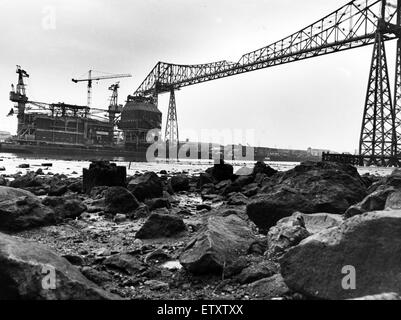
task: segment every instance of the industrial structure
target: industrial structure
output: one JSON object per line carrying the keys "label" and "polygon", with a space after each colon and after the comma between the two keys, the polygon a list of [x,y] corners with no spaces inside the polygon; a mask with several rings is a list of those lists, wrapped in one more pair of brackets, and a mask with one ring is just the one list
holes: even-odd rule
{"label": "industrial structure", "polygon": [[[24,78],[30,76],[18,66],[17,72],[19,76],[17,88],[13,88],[9,98],[15,103],[18,114],[18,132],[17,139],[19,143],[37,145],[43,143],[49,143],[79,146],[86,148],[108,146],[123,153],[128,150],[144,154],[149,143],[147,136],[148,130],[161,129],[161,113],[158,108],[158,94],[170,93],[170,98],[165,133],[165,141],[170,145],[180,145],[175,92],[183,87],[324,55],[356,48],[373,45],[373,52],[359,144],[359,153],[357,161],[360,165],[401,166],[401,0],[353,0],[330,14],[285,38],[257,50],[245,54],[236,62],[223,61],[198,65],[182,65],[160,62],[156,65],[134,93],[128,96],[126,106],[117,105],[119,83],[110,87],[112,93],[106,119],[96,119],[99,112],[107,112],[91,108],[92,81],[131,76],[127,74],[93,77],[90,70],[88,77],[83,79],[73,79],[74,82],[87,82],[88,95],[87,106],[74,106],[61,103],[53,104],[46,104],[29,101],[25,91]],[[391,93],[385,46],[386,41],[397,39],[396,64],[394,97]],[[119,136],[122,131],[123,148],[119,149]],[[38,107],[41,112],[37,112],[27,105]],[[330,154],[324,153],[324,159],[331,160]],[[340,159],[338,154],[331,159]],[[347,161],[353,156],[347,155]]]}
{"label": "industrial structure", "polygon": [[131,74],[111,74],[103,76],[99,76],[95,77],[92,76],[93,70],[89,70],[87,78],[79,79],[73,79],[71,80],[75,83],[83,82],[87,82],[87,107],[89,108],[91,107],[92,91],[92,86],[94,81],[107,80],[121,78],[133,77],[132,76]]}
{"label": "industrial structure", "polygon": [[[10,100],[15,103],[18,121],[17,134],[11,143],[2,145],[2,151],[38,153],[57,153],[82,155],[84,153],[94,157],[98,154],[106,156],[111,155],[117,157],[131,157],[137,160],[145,160],[146,149],[150,144],[142,133],[151,129],[161,127],[161,113],[151,105],[151,112],[136,111],[143,109],[143,103],[138,103],[133,106],[129,104],[124,108],[118,101],[118,95],[119,83],[115,83],[109,87],[111,94],[108,110],[99,109],[62,103],[47,103],[32,101],[28,98],[24,79],[29,77],[28,73],[17,65],[18,82],[17,86],[12,85],[12,89],[10,93]],[[95,77],[73,81],[88,81],[88,88],[92,86],[91,81],[120,78],[130,75],[111,75],[113,76]],[[133,132],[137,133],[139,130],[141,139],[132,139]],[[90,99],[91,95],[88,90],[88,103],[90,106]],[[13,115],[15,112],[13,108],[8,115]],[[150,120],[154,111],[154,122]],[[135,109],[134,113],[130,112],[131,108]]]}
{"label": "industrial structure", "polygon": [[[138,97],[147,97],[152,99],[157,107],[158,94],[170,93],[170,101],[166,127],[165,139],[172,142],[179,141],[177,115],[175,97],[175,91],[187,86],[257,70],[369,45],[374,45],[369,82],[365,104],[359,147],[359,151],[364,165],[400,166],[401,144],[401,21],[401,0],[353,0],[332,13],[293,34],[270,45],[243,55],[238,62],[223,61],[198,65],[181,65],[159,62],[152,70],[132,96],[127,99],[132,100]],[[385,41],[397,39],[395,92],[393,98],[391,94],[385,47]]]}

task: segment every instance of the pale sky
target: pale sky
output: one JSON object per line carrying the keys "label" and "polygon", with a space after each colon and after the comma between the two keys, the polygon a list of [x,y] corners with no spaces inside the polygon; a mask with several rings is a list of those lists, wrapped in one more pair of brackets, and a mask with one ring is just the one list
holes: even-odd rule
{"label": "pale sky", "polygon": [[[120,103],[133,93],[158,61],[186,64],[205,63],[222,60],[238,61],[242,54],[262,47],[293,33],[328,14],[348,2],[347,0],[278,0],[58,0],[0,0],[0,129],[15,133],[16,118],[5,118],[12,105],[8,98],[11,83],[16,83],[15,65],[20,64],[30,75],[28,93],[30,100],[50,103],[61,102],[86,105],[86,83],[73,84],[70,79],[81,76],[90,69],[113,73],[131,73],[134,77],[121,80]],[[191,136],[190,131],[215,130],[255,130],[255,146],[305,149],[309,147],[351,152],[358,148],[359,137],[370,64],[372,46],[257,71],[184,88],[176,94],[178,116],[181,140]],[[108,88],[114,81],[108,80],[93,85],[93,107],[107,109],[109,93]],[[395,43],[386,43],[391,77],[395,58]],[[160,98],[159,108],[163,113],[163,131],[168,107],[168,94]]]}

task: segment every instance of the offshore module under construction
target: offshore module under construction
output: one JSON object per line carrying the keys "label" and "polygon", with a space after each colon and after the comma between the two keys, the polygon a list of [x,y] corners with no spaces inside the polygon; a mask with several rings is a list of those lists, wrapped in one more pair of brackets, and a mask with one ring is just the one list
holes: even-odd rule
{"label": "offshore module under construction", "polygon": [[[108,110],[90,108],[90,98],[88,94],[88,106],[80,106],[61,103],[48,104],[29,100],[26,94],[26,86],[23,79],[29,77],[28,73],[17,65],[18,82],[17,86],[12,85],[12,90],[10,94],[10,100],[15,103],[15,108],[10,111],[10,116],[17,113],[18,122],[17,135],[10,142],[1,145],[1,152],[14,152],[38,154],[46,154],[76,156],[93,158],[122,157],[137,160],[145,160],[147,150],[152,141],[147,141],[148,131],[161,128],[162,114],[150,98],[134,97],[130,96],[124,106],[118,104],[118,82],[109,88],[112,92]],[[95,78],[89,80],[88,86],[90,90],[91,83]]]}

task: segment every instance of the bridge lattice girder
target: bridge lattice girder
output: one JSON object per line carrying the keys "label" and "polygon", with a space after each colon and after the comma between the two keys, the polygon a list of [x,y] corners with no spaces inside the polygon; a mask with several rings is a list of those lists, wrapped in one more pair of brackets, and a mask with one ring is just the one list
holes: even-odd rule
{"label": "bridge lattice girder", "polygon": [[382,6],[383,0],[353,0],[339,9],[301,30],[287,37],[267,46],[243,55],[238,62],[223,61],[197,65],[182,65],[160,62],[159,61],[133,95],[138,96],[156,95],[200,83],[292,62],[323,55],[369,45],[374,44],[378,27],[383,29],[384,41],[390,40],[395,38],[397,6],[388,1],[383,10]]}

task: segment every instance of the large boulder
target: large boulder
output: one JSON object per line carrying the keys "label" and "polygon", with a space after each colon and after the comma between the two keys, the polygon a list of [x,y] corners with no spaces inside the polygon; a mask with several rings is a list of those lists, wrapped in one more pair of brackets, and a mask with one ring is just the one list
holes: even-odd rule
{"label": "large boulder", "polygon": [[389,292],[401,293],[401,211],[382,211],[367,213],[350,218],[341,225],[316,234],[304,240],[297,246],[289,250],[280,260],[281,272],[289,288],[310,297],[322,299],[349,299]]}
{"label": "large boulder", "polygon": [[345,217],[347,218],[367,212],[385,210],[387,198],[391,196],[395,191],[394,187],[389,187],[384,189],[380,189],[370,194],[366,197],[359,203],[347,209],[345,213]]}
{"label": "large boulder", "polygon": [[189,243],[183,252],[180,257],[180,263],[190,272],[196,274],[221,273],[225,267],[230,265],[240,256],[246,254],[251,245],[256,239],[247,223],[236,215],[230,215],[226,217],[218,216],[212,216],[208,217],[205,226],[201,228]]}
{"label": "large boulder", "polygon": [[286,223],[302,217],[303,224],[307,231],[311,234],[315,234],[327,229],[338,226],[343,223],[344,219],[343,216],[338,215],[334,214],[323,213],[309,214],[305,214],[297,212],[290,217],[284,218],[278,222]]}
{"label": "large boulder", "polygon": [[44,184],[44,179],[34,173],[35,172],[30,172],[25,175],[17,177],[12,181],[10,183],[10,187],[17,188],[23,188],[42,187]]}
{"label": "large boulder", "polygon": [[16,198],[27,197],[31,197],[36,198],[32,193],[25,190],[11,187],[1,186],[0,189],[0,202],[1,202],[14,199]]}
{"label": "large boulder", "polygon": [[396,210],[401,209],[401,190],[399,190],[392,193],[387,197],[385,205],[385,209]]}
{"label": "large boulder", "polygon": [[169,185],[174,192],[187,191],[190,189],[190,183],[189,185],[190,180],[189,180],[188,176],[184,175],[177,175],[172,177],[171,177],[168,182]]}
{"label": "large boulder", "polygon": [[0,233],[0,300],[79,300],[88,299],[93,300],[102,299],[118,299],[119,297],[106,292],[98,287],[87,279],[71,264],[65,259],[45,247],[23,239],[6,235]]}
{"label": "large boulder", "polygon": [[270,228],[267,238],[268,238],[268,256],[271,258],[276,258],[280,256],[293,246],[298,245],[301,241],[310,236],[310,233],[307,231],[303,217],[301,214],[297,214],[288,219],[283,219],[278,222],[276,226]]}
{"label": "large boulder", "polygon": [[123,187],[114,186],[116,187],[109,187],[104,193],[106,209],[105,211],[112,214],[119,214],[117,213],[126,214],[131,213],[137,209],[140,205],[138,201],[134,195],[130,191]]}
{"label": "large boulder", "polygon": [[126,167],[122,166],[117,166],[116,164],[105,161],[96,161],[91,163],[89,169],[83,168],[83,191],[89,194],[92,189],[97,186],[119,186],[126,187]]}
{"label": "large boulder", "polygon": [[142,227],[138,231],[136,234],[136,238],[141,239],[148,239],[163,238],[172,237],[186,230],[186,227],[183,221],[180,217],[172,215],[154,213],[150,215],[150,216]]}
{"label": "large boulder", "polygon": [[55,223],[57,220],[54,210],[43,205],[38,197],[29,192],[24,190],[1,186],[0,189],[0,230],[7,232],[14,232]]}
{"label": "large boulder", "polygon": [[140,201],[144,201],[145,199],[162,197],[163,193],[163,187],[162,180],[153,172],[148,172],[144,174],[131,180],[128,185],[128,188],[136,198]]}
{"label": "large boulder", "polygon": [[400,169],[396,169],[388,176],[375,179],[370,187],[369,186],[368,193],[370,194],[376,191],[380,190],[384,190],[390,188],[401,189],[401,171]]}
{"label": "large boulder", "polygon": [[74,219],[78,217],[87,210],[87,206],[83,204],[80,200],[72,198],[58,197],[47,197],[41,202],[46,206],[52,208],[56,215],[57,222],[60,222],[65,219]]}
{"label": "large boulder", "polygon": [[233,176],[234,170],[233,166],[223,162],[225,161],[219,161],[221,162],[216,164],[211,168],[210,168],[205,172],[209,174],[218,182],[226,180],[230,180]]}
{"label": "large boulder", "polygon": [[276,174],[278,171],[265,164],[264,162],[257,162],[254,167],[252,174],[255,176],[258,174],[264,174],[268,177],[270,177]]}
{"label": "large boulder", "polygon": [[309,214],[323,212],[335,214],[342,214],[352,205],[361,201],[366,195],[366,187],[363,182],[356,169],[352,166],[333,163],[321,162],[317,163],[311,162],[306,162],[287,172],[274,175],[265,186],[260,194],[254,197],[247,207],[247,213],[251,220],[261,229],[267,230],[271,227],[276,224],[278,220],[291,215],[297,211]]}

